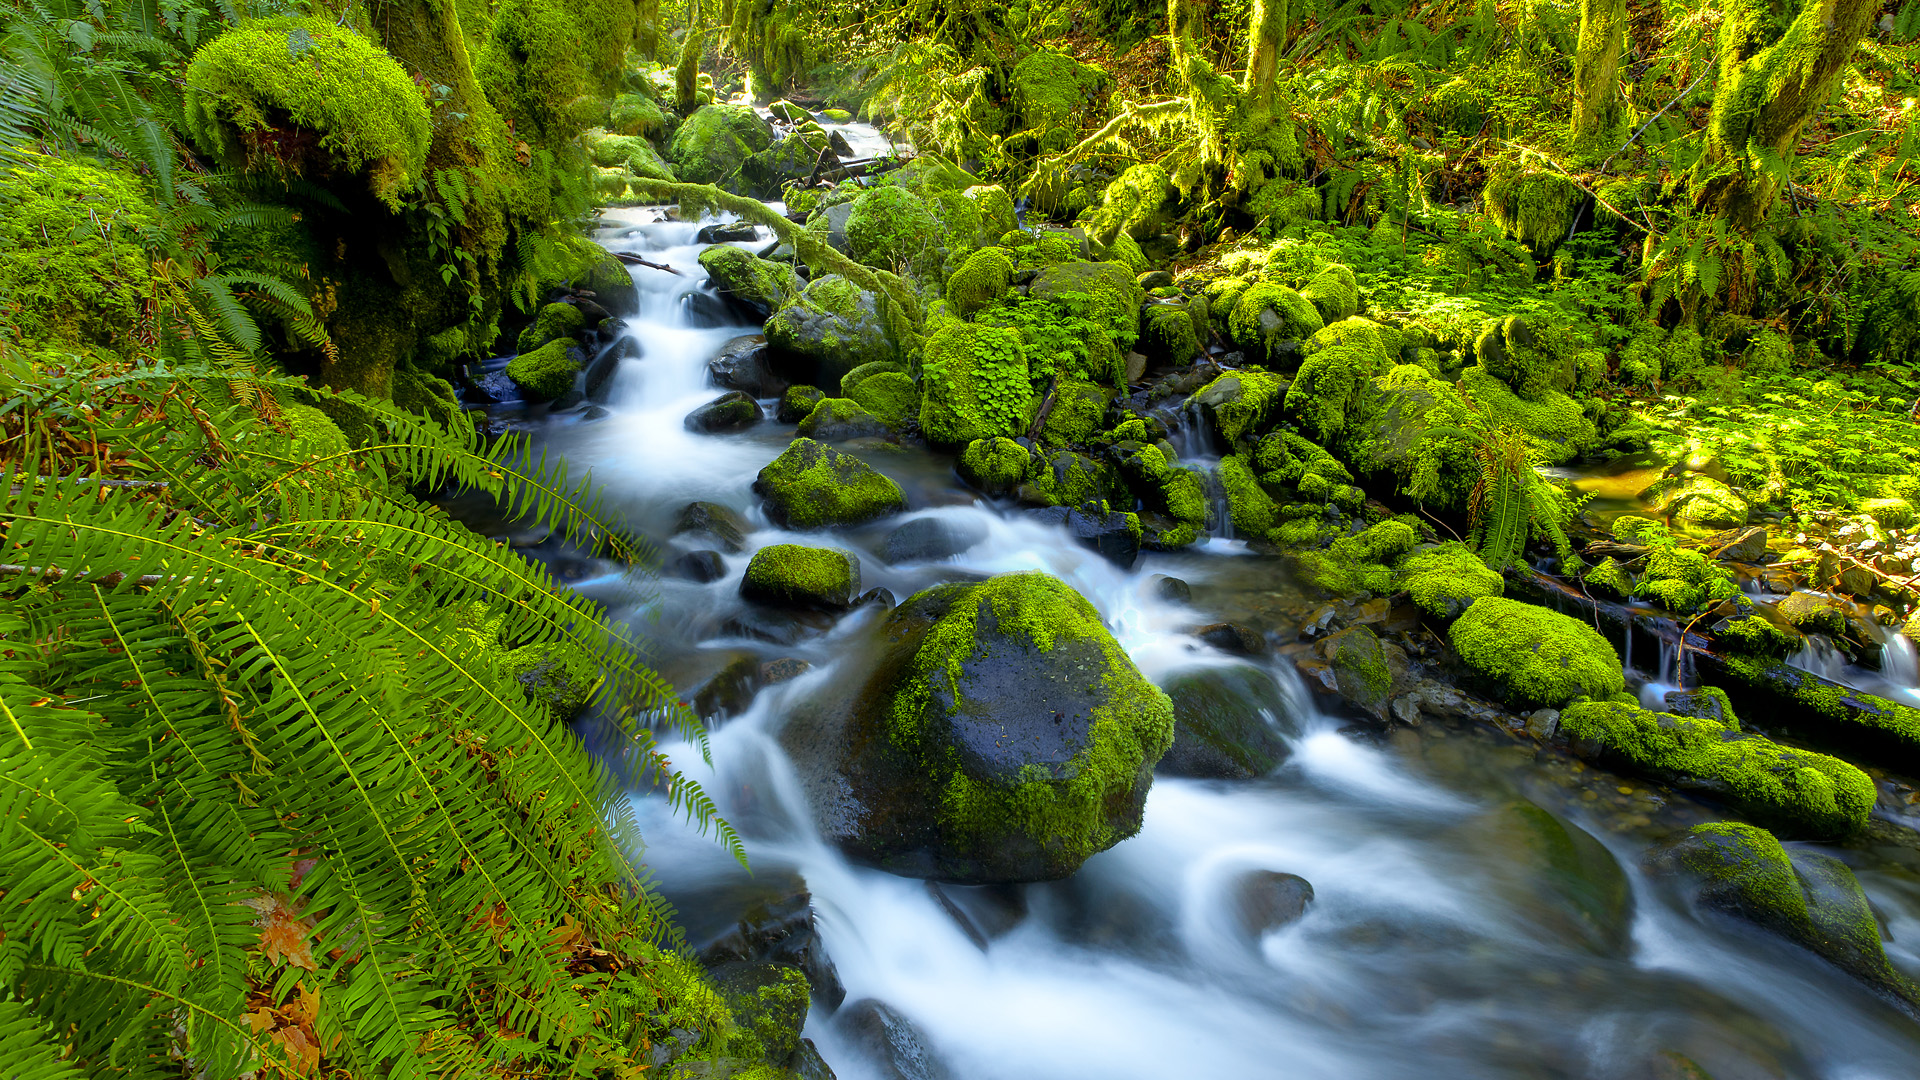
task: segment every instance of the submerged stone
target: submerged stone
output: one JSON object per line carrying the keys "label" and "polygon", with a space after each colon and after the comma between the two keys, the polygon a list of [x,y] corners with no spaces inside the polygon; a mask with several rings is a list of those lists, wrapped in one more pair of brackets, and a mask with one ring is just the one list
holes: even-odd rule
{"label": "submerged stone", "polygon": [[1086,858],[1137,832],[1153,767],[1172,741],[1173,713],[1168,697],[1145,680],[1106,630],[1092,606],[1064,583],[1044,574],[1022,572],[975,583],[938,586],[911,597],[872,631],[873,660],[864,678],[848,678],[794,714],[783,734],[824,834],[856,858],[904,875],[976,883],[1052,880],[1071,874]]}
{"label": "submerged stone", "polygon": [[1287,758],[1289,751],[1285,735],[1297,733],[1297,721],[1291,714],[1279,683],[1266,669],[1249,664],[1204,667],[1176,675],[1163,686],[1172,703],[1175,723],[1173,744],[1155,770],[1163,775],[1242,780],[1267,774]]}

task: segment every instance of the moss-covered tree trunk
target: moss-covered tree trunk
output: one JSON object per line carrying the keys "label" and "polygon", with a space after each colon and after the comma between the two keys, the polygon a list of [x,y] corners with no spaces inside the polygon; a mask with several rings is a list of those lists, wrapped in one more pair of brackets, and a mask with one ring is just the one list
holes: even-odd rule
{"label": "moss-covered tree trunk", "polygon": [[699,70],[699,63],[704,47],[700,10],[698,0],[690,0],[688,7],[688,24],[676,70],[675,89],[675,106],[682,116],[690,115],[695,107]]}
{"label": "moss-covered tree trunk", "polygon": [[1627,15],[1625,0],[1582,0],[1580,29],[1575,59],[1574,92],[1572,128],[1576,146],[1592,147],[1617,125],[1619,117],[1617,86],[1618,62],[1622,51]]}
{"label": "moss-covered tree trunk", "polygon": [[1288,19],[1288,0],[1254,0],[1250,21],[1248,66],[1244,77],[1245,107],[1248,116],[1266,117],[1273,114],[1278,93],[1277,70]]}
{"label": "moss-covered tree trunk", "polygon": [[1708,133],[1707,152],[1694,175],[1695,209],[1722,218],[1742,233],[1751,233],[1767,216],[1784,185],[1803,126],[1834,94],[1857,44],[1881,9],[1877,0],[1729,0],[1719,32],[1718,59],[1720,67]]}

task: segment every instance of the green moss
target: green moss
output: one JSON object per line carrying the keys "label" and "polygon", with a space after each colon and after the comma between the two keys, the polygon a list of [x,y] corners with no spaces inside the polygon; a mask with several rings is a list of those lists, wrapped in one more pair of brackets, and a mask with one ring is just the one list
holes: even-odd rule
{"label": "green moss", "polygon": [[1513,705],[1557,708],[1580,696],[1603,698],[1624,689],[1623,667],[1612,646],[1587,624],[1566,615],[1505,598],[1489,596],[1474,601],[1449,630],[1449,636],[1460,657]]}
{"label": "green moss", "polygon": [[978,245],[983,245],[1015,228],[1017,221],[1014,204],[1006,189],[999,185],[974,185],[961,193],[977,207],[981,219],[980,234],[974,242]]}
{"label": "green moss", "polygon": [[665,134],[668,121],[667,116],[659,104],[650,97],[638,94],[624,94],[615,98],[610,109],[608,121],[609,130],[631,136],[657,137]]}
{"label": "green moss", "polygon": [[[961,850],[991,851],[1015,838],[1032,838],[1046,846],[1048,862],[1064,873],[1127,835],[1115,828],[1116,808],[1132,793],[1173,742],[1173,709],[1168,697],[1144,678],[1102,624],[1096,609],[1071,588],[1044,573],[1007,574],[973,585],[931,626],[898,683],[890,714],[893,745],[917,759],[940,794],[939,819],[944,833]],[[997,636],[1017,648],[1043,653],[1066,648],[1092,662],[1085,681],[1098,687],[1102,703],[1092,709],[1086,744],[1067,764],[1050,770],[1032,766],[1009,782],[971,776],[955,754],[930,754],[926,731],[952,722],[945,710],[959,707],[962,665],[988,659],[977,628],[989,618]]]}
{"label": "green moss", "polygon": [[1769,721],[1788,728],[1816,743],[1844,750],[1858,749],[1891,767],[1909,771],[1920,764],[1920,710],[1836,684],[1786,663],[1768,658],[1724,657],[1723,670],[1732,681],[1725,686],[1737,697],[1755,696],[1749,700],[1749,716],[1754,715],[1753,701],[1762,702],[1769,711]]}
{"label": "green moss", "polygon": [[1112,365],[1106,371],[1092,370],[1084,373],[1105,384],[1117,387],[1123,382],[1123,357],[1137,339],[1140,311],[1145,296],[1132,271],[1118,263],[1068,262],[1041,270],[1029,287],[1029,297],[1053,302],[1059,309],[1092,322],[1092,334],[1100,337],[1098,353]]}
{"label": "green moss", "polygon": [[1129,446],[1124,444],[1119,448],[1121,473],[1149,509],[1162,509],[1178,522],[1202,528],[1206,524],[1209,502],[1204,481],[1197,472],[1174,465],[1160,445]]}
{"label": "green moss", "polygon": [[859,381],[851,390],[847,390],[843,378],[843,392],[852,400],[874,415],[890,425],[896,425],[917,414],[920,396],[918,388],[911,378],[902,372],[891,371],[876,373]]}
{"label": "green moss", "polygon": [[[431,134],[431,121],[425,98],[406,70],[382,49],[331,19],[285,17],[246,23],[213,39],[196,53],[186,72],[183,108],[187,130],[204,150],[237,165],[266,166],[291,177],[318,176],[336,168],[349,172],[367,171],[370,190],[397,211],[403,194],[422,178]],[[321,159],[307,160],[309,142],[292,136],[295,131],[315,132]]]}
{"label": "green moss", "polygon": [[1482,192],[1489,215],[1512,237],[1540,251],[1551,250],[1567,238],[1572,228],[1575,215],[1587,197],[1574,182],[1557,172],[1532,171],[1504,163],[1492,169]]}
{"label": "green moss", "polygon": [[858,403],[848,398],[827,397],[819,401],[809,413],[797,426],[796,435],[828,441],[833,441],[886,435],[890,429],[890,424]]}
{"label": "green moss", "polygon": [[1621,600],[1630,598],[1635,590],[1635,581],[1631,573],[1611,555],[1588,569],[1581,579],[1591,592]]}
{"label": "green moss", "polygon": [[805,437],[796,439],[780,457],[761,470],[753,488],[766,499],[768,515],[778,523],[799,530],[858,524],[907,509],[905,495],[896,483],[857,458]]}
{"label": "green moss", "polygon": [[1396,586],[1407,591],[1415,604],[1432,616],[1445,620],[1456,618],[1481,597],[1502,595],[1505,583],[1501,575],[1487,567],[1484,561],[1466,544],[1455,541],[1414,553],[1402,561],[1397,569]]}
{"label": "green moss", "polygon": [[1245,370],[1223,374],[1189,397],[1188,404],[1198,406],[1205,411],[1228,446],[1251,445],[1251,440],[1278,413],[1289,383],[1281,376],[1258,370]]}
{"label": "green moss", "polygon": [[1873,783],[1864,773],[1838,758],[1781,746],[1767,739],[1709,719],[1648,712],[1638,706],[1614,702],[1582,702],[1563,709],[1559,725],[1580,754],[1725,800],[1758,823],[1804,835],[1827,837],[1850,834],[1862,828],[1876,797]]}
{"label": "green moss", "polygon": [[600,683],[600,673],[589,654],[564,642],[539,642],[520,647],[504,653],[503,664],[505,672],[520,683],[532,700],[547,707],[559,719],[569,718],[585,707]]}
{"label": "green moss", "polygon": [[819,402],[826,397],[825,393],[816,387],[805,385],[790,386],[783,395],[776,416],[780,423],[797,423],[809,415]]}
{"label": "green moss", "polygon": [[1042,439],[1049,445],[1082,444],[1097,433],[1113,395],[1111,391],[1094,383],[1075,379],[1064,379],[1057,382],[1053,392],[1054,401],[1041,430]]}
{"label": "green moss", "polygon": [[1324,324],[1331,325],[1356,315],[1360,310],[1359,287],[1353,271],[1344,265],[1330,264],[1312,277],[1300,290],[1300,295],[1314,306]]}
{"label": "green moss", "polygon": [[751,109],[741,106],[712,104],[703,106],[691,114],[676,132],[668,148],[668,155],[682,180],[691,183],[726,185],[750,156],[768,148],[774,142],[771,128]]}
{"label": "green moss", "polygon": [[1281,343],[1307,340],[1324,328],[1324,321],[1313,304],[1299,293],[1282,285],[1260,281],[1231,298],[1231,306],[1226,308],[1228,337],[1256,362],[1269,363],[1279,358]]}
{"label": "green moss", "polygon": [[577,306],[564,303],[552,303],[541,307],[534,322],[519,334],[516,345],[519,353],[529,353],[551,342],[564,339],[569,341],[587,328],[585,315]]}
{"label": "green moss", "polygon": [[1869,516],[1883,528],[1904,529],[1912,527],[1920,518],[1920,514],[1908,499],[1894,497],[1864,499],[1859,502],[1858,509]]}
{"label": "green moss", "polygon": [[144,191],[127,176],[22,149],[10,149],[0,160],[0,320],[16,330],[21,341],[125,347],[131,345],[141,317],[143,297],[151,291],[151,273],[139,233],[155,224]]}
{"label": "green moss", "polygon": [[1523,399],[1537,402],[1550,392],[1566,393],[1575,389],[1578,373],[1574,347],[1566,332],[1557,328],[1540,328],[1518,315],[1488,324],[1474,345],[1476,357],[1486,372],[1504,383]]}
{"label": "green moss", "polygon": [[555,399],[572,389],[580,367],[578,359],[579,351],[571,339],[561,338],[515,357],[507,366],[506,373],[530,401],[546,401]]}
{"label": "green moss", "polygon": [[464,415],[452,385],[444,379],[409,367],[402,367],[395,370],[393,385],[393,400],[396,405],[450,427],[463,422]]}
{"label": "green moss", "polygon": [[1255,453],[1254,464],[1263,482],[1278,487],[1297,487],[1310,477],[1316,477],[1323,492],[1320,499],[1335,485],[1352,483],[1353,479],[1346,466],[1325,449],[1291,431],[1272,432],[1262,439]]}
{"label": "green moss", "polygon": [[857,557],[846,551],[789,544],[777,544],[762,548],[754,554],[742,579],[741,596],[749,601],[788,607],[844,607],[859,593],[860,567]]}
{"label": "green moss", "polygon": [[1186,304],[1149,304],[1142,309],[1140,335],[1138,342],[1139,350],[1153,360],[1171,363],[1183,363],[1197,357],[1203,348],[1200,331]]}
{"label": "green moss", "polygon": [[958,445],[997,435],[1021,435],[1032,420],[1038,402],[1030,380],[1027,357],[1020,334],[1011,329],[952,322],[929,337],[924,346],[922,397],[919,418],[923,433],[928,440],[943,445]]}
{"label": "green moss", "polygon": [[[1107,81],[1106,73],[1100,68],[1080,63],[1064,53],[1043,49],[1029,54],[1018,62],[1009,74],[1010,96],[1021,129],[1036,138],[1041,151],[1054,152],[1068,149],[1078,141],[1078,130],[1093,96]],[[1050,214],[1061,208],[1045,207]]]}
{"label": "green moss", "polygon": [[1801,637],[1759,615],[1752,615],[1725,621],[1714,628],[1716,645],[1736,651],[1761,656],[1784,657],[1797,650],[1804,641]]}
{"label": "green moss", "polygon": [[1068,450],[1058,450],[1029,472],[1026,483],[1020,487],[1022,501],[1044,505],[1059,505],[1077,508],[1097,507],[1121,491],[1115,468],[1105,462]]}
{"label": "green moss", "polygon": [[968,444],[961,457],[959,466],[962,477],[984,490],[995,492],[1010,490],[1021,482],[1029,468],[1030,456],[1027,450],[1011,439],[1000,437],[978,439]]}
{"label": "green moss", "polygon": [[1350,596],[1365,593],[1388,594],[1394,590],[1395,575],[1389,566],[1419,543],[1413,529],[1403,522],[1389,518],[1355,535],[1337,539],[1324,551],[1305,553],[1299,557],[1303,575],[1315,585],[1341,596]]}
{"label": "green moss", "polygon": [[1746,501],[1726,485],[1703,474],[1691,472],[1660,479],[1638,496],[1677,528],[1716,531],[1744,526],[1749,519],[1750,509]]}
{"label": "green moss", "polygon": [[1308,433],[1320,440],[1330,440],[1345,433],[1350,423],[1364,416],[1370,403],[1377,395],[1371,380],[1381,370],[1379,356],[1352,344],[1335,344],[1315,352],[1303,362],[1285,397],[1285,412],[1299,420]]}
{"label": "green moss", "polygon": [[1174,184],[1164,169],[1154,164],[1136,164],[1121,172],[1102,192],[1099,205],[1082,216],[1089,238],[1102,247],[1109,246],[1122,237],[1137,239],[1148,236],[1166,221],[1165,207],[1175,194]]}
{"label": "green moss", "polygon": [[1271,497],[1262,489],[1252,468],[1243,456],[1231,455],[1221,459],[1218,474],[1227,497],[1231,521],[1236,535],[1242,538],[1263,538],[1274,528],[1278,509]]}
{"label": "green moss", "polygon": [[551,153],[603,116],[609,96],[617,89],[625,70],[624,55],[634,40],[638,8],[628,0],[498,0],[486,41],[474,63],[474,73],[496,111],[511,125],[514,138],[530,142]]}
{"label": "green moss", "polygon": [[801,291],[801,285],[793,268],[786,264],[758,258],[745,250],[730,244],[715,244],[701,251],[697,259],[716,284],[750,306],[767,313],[777,311]]}
{"label": "green moss", "polygon": [[959,317],[965,318],[999,300],[1008,293],[1015,271],[1014,261],[1004,249],[989,247],[973,252],[949,278],[945,291],[946,299]]}
{"label": "green moss", "polygon": [[925,202],[903,187],[884,185],[870,190],[855,200],[845,226],[850,254],[863,264],[902,273],[924,273],[928,267],[924,257],[939,246],[941,225]]}
{"label": "green moss", "polygon": [[1545,464],[1562,464],[1593,445],[1597,438],[1597,428],[1573,399],[1556,391],[1546,391],[1535,401],[1523,400],[1505,383],[1475,365],[1464,370],[1459,382],[1482,412],[1495,424],[1517,428],[1528,436]]}
{"label": "green moss", "polygon": [[1340,631],[1328,640],[1332,647],[1328,658],[1342,696],[1354,702],[1373,707],[1384,704],[1391,690],[1392,676],[1379,639],[1372,629],[1363,625]]}

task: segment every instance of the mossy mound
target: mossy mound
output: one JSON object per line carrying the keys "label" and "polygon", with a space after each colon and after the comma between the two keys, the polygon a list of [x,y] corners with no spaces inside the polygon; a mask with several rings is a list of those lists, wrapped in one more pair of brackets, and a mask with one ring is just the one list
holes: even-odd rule
{"label": "mossy mound", "polygon": [[1652,859],[1657,868],[1685,871],[1701,883],[1695,901],[1703,909],[1751,923],[1815,953],[1893,1001],[1912,1016],[1920,1004],[1920,987],[1890,964],[1886,956],[1877,919],[1856,877],[1844,863],[1824,852],[1803,849],[1787,850],[1767,831],[1742,823],[1714,822],[1696,826]]}
{"label": "mossy mound", "polygon": [[1145,297],[1133,271],[1118,263],[1065,262],[1043,268],[1029,286],[1029,298],[1051,301],[1090,320],[1110,347],[1098,350],[1112,366],[1109,370],[1087,372],[1098,381],[1117,388],[1124,383],[1124,355],[1137,340],[1140,310]]}
{"label": "mossy mound", "polygon": [[1572,704],[1561,713],[1560,728],[1581,756],[1723,800],[1757,823],[1807,837],[1847,836],[1863,827],[1875,798],[1874,784],[1864,773],[1838,758],[1782,746],[1731,724],[1704,718],[1650,712],[1623,701],[1591,701]]}
{"label": "mossy mound", "polygon": [[924,201],[903,187],[888,185],[871,189],[855,200],[845,228],[851,252],[855,259],[868,265],[897,272],[920,272],[928,268],[923,259],[939,242],[942,226]]}
{"label": "mossy mound", "polygon": [[[246,23],[215,38],[197,52],[186,73],[183,109],[187,130],[204,150],[237,166],[270,168],[291,177],[366,170],[371,191],[391,208],[399,210],[401,195],[422,178],[433,125],[425,99],[407,71],[388,53],[331,18],[282,17]],[[317,139],[299,137],[302,131],[314,133]]]}
{"label": "mossy mound", "polygon": [[979,439],[969,443],[960,458],[959,471],[964,479],[985,491],[996,494],[1011,490],[1025,478],[1031,460],[1028,451],[1012,439],[1001,437]]}
{"label": "mossy mound", "polygon": [[826,398],[825,393],[816,387],[805,385],[795,385],[788,388],[782,396],[780,403],[776,412],[776,419],[782,423],[797,423],[805,419],[819,403]]}
{"label": "mossy mound", "polygon": [[1504,578],[1494,571],[1466,544],[1454,541],[1413,553],[1402,561],[1397,570],[1397,586],[1408,591],[1415,604],[1436,619],[1449,620],[1456,618],[1481,597],[1500,596],[1504,590]]}
{"label": "mossy mound", "polygon": [[1039,402],[1031,382],[1026,351],[1020,333],[1015,329],[951,322],[929,337],[924,345],[923,376],[919,419],[923,435],[931,442],[952,447],[984,438],[1021,435],[1032,421]]}
{"label": "mossy mound", "polygon": [[1266,537],[1277,521],[1278,506],[1261,486],[1253,468],[1243,456],[1230,455],[1220,460],[1218,475],[1228,500],[1230,518],[1235,537],[1253,539]]}
{"label": "mossy mound", "polygon": [[586,329],[586,319],[582,310],[572,304],[553,303],[542,306],[535,319],[518,337],[516,344],[519,354],[531,352],[553,341],[572,338]]}
{"label": "mossy mound", "polygon": [[1057,381],[1052,394],[1053,401],[1047,412],[1041,431],[1041,439],[1050,446],[1084,443],[1099,431],[1114,395],[1112,391],[1092,382],[1070,378]]}
{"label": "mossy mound", "polygon": [[1418,544],[1418,534],[1404,521],[1390,518],[1354,535],[1338,538],[1323,551],[1307,552],[1299,557],[1301,570],[1308,581],[1336,595],[1349,596],[1365,593],[1387,594],[1393,590],[1395,578],[1390,566]]}
{"label": "mossy mound", "polygon": [[148,258],[137,237],[154,223],[147,195],[132,177],[18,148],[0,160],[0,320],[14,328],[22,341],[111,346],[129,344],[152,280]]}
{"label": "mossy mound", "polygon": [[610,107],[607,124],[609,131],[628,136],[657,137],[665,134],[669,118],[658,102],[643,94],[623,94],[616,97]]}
{"label": "mossy mound", "polygon": [[1559,708],[1578,697],[1606,698],[1625,689],[1622,662],[1611,645],[1587,624],[1551,610],[1500,597],[1488,596],[1474,601],[1449,629],[1449,637],[1462,658],[1505,700],[1518,706]]}
{"label": "mossy mound", "polygon": [[1076,144],[1081,120],[1094,96],[1109,81],[1106,72],[1098,67],[1082,64],[1066,54],[1048,49],[1031,52],[1014,66],[1009,76],[1010,97],[1018,119],[1018,129],[1036,133],[1041,151],[1063,151]]}
{"label": "mossy mound", "polygon": [[1312,277],[1300,290],[1300,295],[1314,306],[1324,324],[1333,324],[1354,316],[1361,310],[1359,287],[1353,271],[1344,265],[1330,264]]}
{"label": "mossy mound", "polygon": [[782,526],[799,530],[859,524],[906,510],[906,497],[897,484],[864,462],[809,438],[796,438],[786,451],[759,472],[753,489],[763,497],[769,517]]}
{"label": "mossy mound", "polygon": [[774,142],[774,134],[767,122],[751,109],[740,106],[711,104],[700,107],[682,123],[669,145],[667,155],[681,178],[688,183],[726,184],[737,172],[748,157],[768,148]]}
{"label": "mossy mound", "polygon": [[815,279],[765,324],[765,335],[777,358],[796,376],[830,391],[838,389],[841,376],[861,365],[877,362],[898,362],[903,358],[898,333],[880,311],[880,298],[837,275],[828,275]]}
{"label": "mossy mound", "polygon": [[797,426],[796,433],[801,436],[823,441],[833,442],[888,435],[891,429],[889,422],[871,412],[854,400],[847,398],[823,398]]}
{"label": "mossy mound", "polygon": [[1514,427],[1527,434],[1545,464],[1563,464],[1592,446],[1598,437],[1597,428],[1578,403],[1566,394],[1551,390],[1543,391],[1533,400],[1524,400],[1504,382],[1494,377],[1478,364],[1462,371],[1459,383],[1488,421],[1496,425]]}
{"label": "mossy mound", "polygon": [[1029,469],[1026,481],[1017,492],[1023,502],[1041,506],[1063,506],[1073,508],[1096,506],[1123,491],[1115,468],[1107,462],[1069,450],[1058,450],[1045,457],[1037,466]]}
{"label": "mossy mound", "polygon": [[732,244],[716,244],[701,251],[698,257],[699,263],[716,285],[764,319],[787,304],[801,291],[801,285],[791,265],[759,258]]}
{"label": "mossy mound", "polygon": [[1064,583],[1044,574],[1023,572],[976,583],[938,586],[909,598],[872,634],[881,654],[869,677],[822,691],[834,696],[795,711],[783,735],[826,835],[852,854],[898,874],[976,883],[1051,880],[1069,875],[1089,857],[1138,831],[1153,767],[1172,742],[1173,716],[1170,700],[1139,673],[1086,600]]}
{"label": "mossy mound", "polygon": [[846,607],[860,591],[860,565],[857,557],[847,551],[790,544],[778,544],[762,548],[754,554],[743,577],[740,589],[741,597],[751,602],[783,607],[838,609]]}
{"label": "mossy mound", "polygon": [[516,357],[507,366],[506,373],[529,401],[540,402],[553,400],[573,389],[576,377],[582,368],[584,356],[570,338],[559,338]]}
{"label": "mossy mound", "polygon": [[1227,333],[1230,340],[1256,362],[1275,363],[1283,357],[1282,346],[1288,343],[1305,341],[1324,328],[1324,321],[1316,307],[1299,293],[1283,285],[1260,281],[1237,295],[1226,316]]}
{"label": "mossy mound", "polygon": [[1182,546],[1198,539],[1198,531],[1206,526],[1210,504],[1204,479],[1199,472],[1177,465],[1162,444],[1139,444],[1124,442],[1114,447],[1121,474],[1147,511],[1160,512],[1186,528],[1170,536],[1161,537],[1153,542],[1165,547]]}
{"label": "mossy mound", "polygon": [[956,315],[964,319],[1008,295],[1016,268],[1013,260],[1003,248],[987,247],[972,253],[949,278],[945,290],[946,299]]}
{"label": "mossy mound", "polygon": [[1750,512],[1748,503],[1727,485],[1701,473],[1684,473],[1660,480],[1641,493],[1640,498],[1678,528],[1715,531],[1736,528],[1747,524]]}
{"label": "mossy mound", "polygon": [[1346,433],[1350,424],[1364,417],[1379,397],[1371,378],[1383,370],[1380,355],[1356,345],[1342,343],[1319,349],[1305,360],[1287,390],[1283,405],[1287,414],[1297,419],[1309,435],[1322,441],[1332,440]]}
{"label": "mossy mound", "polygon": [[898,425],[917,414],[920,398],[919,389],[910,376],[898,371],[881,371],[861,379],[850,389],[846,388],[847,379],[843,379],[843,391],[847,397],[890,425]]}
{"label": "mossy mound", "polygon": [[1278,414],[1288,389],[1288,381],[1281,376],[1262,371],[1248,370],[1222,374],[1191,395],[1186,403],[1189,408],[1197,408],[1206,416],[1225,444],[1231,447],[1252,447],[1252,442]]}
{"label": "mossy mound", "polygon": [[[1196,297],[1184,303],[1152,303],[1143,307],[1137,348],[1153,362],[1177,364],[1192,360],[1203,350],[1206,323],[1204,298]],[[1201,316],[1197,319],[1192,310],[1197,304]]]}

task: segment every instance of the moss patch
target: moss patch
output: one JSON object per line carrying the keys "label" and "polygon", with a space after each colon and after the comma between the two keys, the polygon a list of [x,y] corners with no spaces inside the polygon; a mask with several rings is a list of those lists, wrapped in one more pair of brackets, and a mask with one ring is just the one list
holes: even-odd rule
{"label": "moss patch", "polygon": [[753,488],[764,497],[769,517],[788,528],[803,529],[859,524],[906,509],[906,498],[896,483],[856,458],[808,438],[798,438],[774,461],[760,471]]}
{"label": "moss patch", "polygon": [[146,195],[131,177],[29,151],[16,149],[0,160],[0,320],[16,328],[22,341],[102,345],[130,345],[151,280],[148,259],[140,243],[140,231],[154,224]]}
{"label": "moss patch", "polygon": [[507,366],[506,373],[530,401],[549,401],[557,398],[573,388],[575,377],[581,369],[579,351],[570,338],[556,339],[514,358]]}
{"label": "moss patch", "polygon": [[1503,595],[1504,581],[1500,574],[1488,568],[1483,560],[1466,544],[1454,540],[1413,554],[1402,561],[1397,572],[1397,587],[1407,590],[1415,604],[1432,616],[1445,620],[1455,619],[1481,597]]}
{"label": "moss patch", "polygon": [[858,558],[846,551],[779,543],[763,548],[754,554],[742,579],[741,596],[752,602],[787,607],[839,608],[848,605],[860,589],[860,569]]}
{"label": "moss patch", "polygon": [[1515,705],[1558,708],[1577,697],[1606,698],[1625,689],[1622,662],[1610,644],[1588,625],[1569,616],[1510,599],[1490,596],[1475,600],[1448,631],[1450,639],[1463,660],[1499,692],[1504,699]]}

